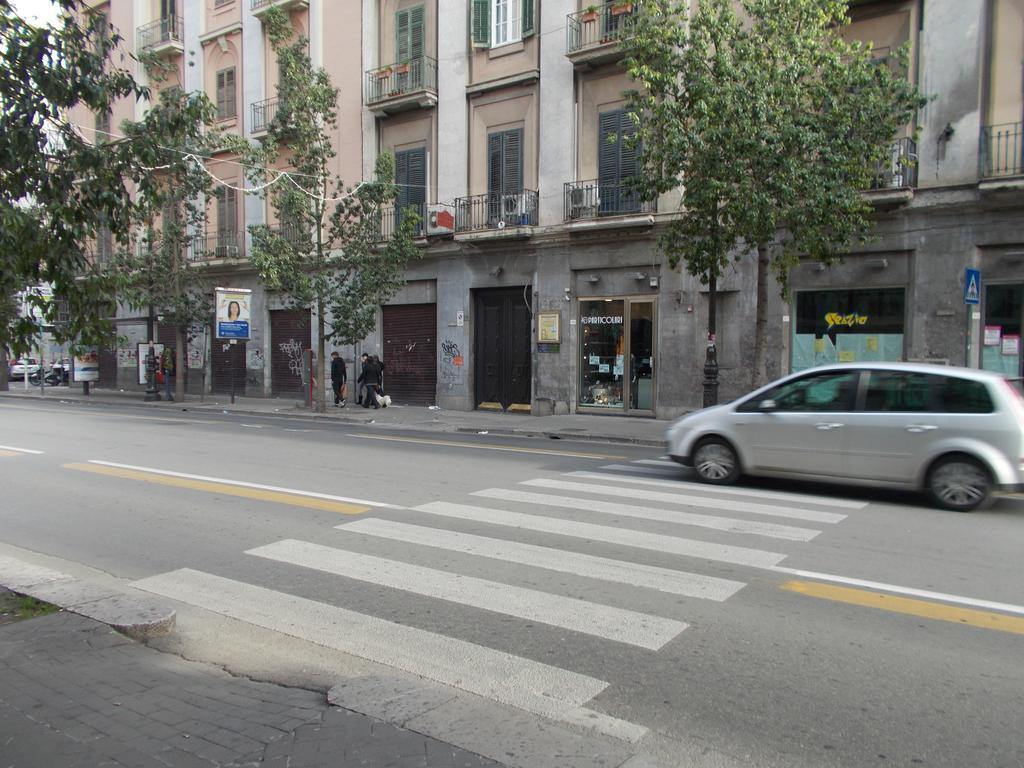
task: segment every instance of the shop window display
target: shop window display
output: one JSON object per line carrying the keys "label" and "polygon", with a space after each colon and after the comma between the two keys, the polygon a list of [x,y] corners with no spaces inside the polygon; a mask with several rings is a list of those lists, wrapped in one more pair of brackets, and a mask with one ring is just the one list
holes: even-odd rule
{"label": "shop window display", "polygon": [[624,319],[624,300],[592,300],[580,302],[581,351],[579,404],[587,407],[623,409],[624,348],[625,344]]}
{"label": "shop window display", "polygon": [[904,359],[905,294],[904,288],[881,288],[798,292],[796,296],[796,321],[793,334],[792,371],[800,371],[814,366],[839,362],[898,361]]}

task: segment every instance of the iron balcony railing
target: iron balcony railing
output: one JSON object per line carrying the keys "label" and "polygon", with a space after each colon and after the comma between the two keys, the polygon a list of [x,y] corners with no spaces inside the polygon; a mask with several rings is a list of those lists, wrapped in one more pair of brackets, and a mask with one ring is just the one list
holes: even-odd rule
{"label": "iron balcony railing", "polygon": [[137,28],[137,47],[140,52],[171,42],[182,44],[184,30],[182,16],[167,16]]}
{"label": "iron balcony railing", "polygon": [[918,177],[918,158],[916,142],[907,136],[892,143],[887,158],[877,164],[871,184],[870,189],[875,190],[890,188],[916,188]]}
{"label": "iron balcony railing", "polygon": [[278,109],[278,98],[271,98],[260,101],[251,104],[251,133],[258,133],[266,132],[276,116]]}
{"label": "iron balcony railing", "polygon": [[390,206],[380,211],[377,232],[377,243],[383,243],[391,239],[397,231],[407,211],[413,211],[420,217],[413,233],[413,237],[424,237],[427,215],[427,203],[423,203],[416,203],[399,208],[398,206]]}
{"label": "iron balcony railing", "polygon": [[621,0],[613,0],[601,4],[589,5],[583,10],[567,15],[567,53],[572,54],[594,47],[619,41],[632,33],[636,16],[636,11],[639,0],[628,2]]}
{"label": "iron balcony railing", "polygon": [[635,214],[651,214],[656,212],[656,200],[646,201],[625,182],[609,183],[601,183],[597,180],[586,181],[568,182],[564,184],[564,218],[565,222]]}
{"label": "iron balcony railing", "polygon": [[517,192],[491,192],[484,194],[460,198],[455,200],[455,229],[456,233],[492,229],[502,229],[506,227],[537,226],[539,196],[537,190],[521,190]]}
{"label": "iron balcony railing", "polygon": [[192,239],[190,256],[191,260],[196,261],[215,259],[241,258],[241,245],[242,239],[239,232],[232,230],[224,230],[215,232],[204,232],[194,235]]}
{"label": "iron balcony railing", "polygon": [[1024,155],[1024,123],[1017,122],[986,126],[982,127],[980,146],[980,176],[984,179],[1019,175],[1024,174],[1022,159]]}
{"label": "iron balcony railing", "polygon": [[370,105],[405,95],[423,91],[437,92],[437,61],[431,57],[423,56],[406,62],[395,63],[367,71],[365,81],[366,90],[365,92],[366,104]]}

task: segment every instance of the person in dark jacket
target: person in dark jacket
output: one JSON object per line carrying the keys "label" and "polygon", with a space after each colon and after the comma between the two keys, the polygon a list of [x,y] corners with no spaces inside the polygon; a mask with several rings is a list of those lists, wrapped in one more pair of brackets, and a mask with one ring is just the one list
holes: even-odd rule
{"label": "person in dark jacket", "polygon": [[376,356],[366,358],[357,381],[365,386],[365,392],[363,396],[363,407],[367,408],[371,406],[376,409],[379,408],[376,398],[377,393],[380,387],[381,379],[381,364],[376,360]]}
{"label": "person in dark jacket", "polygon": [[362,372],[364,371],[369,358],[367,353],[362,353],[359,360],[360,368],[360,374],[357,378],[357,405],[364,405],[366,400],[365,391],[364,377]]}
{"label": "person in dark jacket", "polygon": [[347,369],[344,359],[339,356],[338,352],[334,351],[331,355],[331,375],[332,387],[335,399],[335,405],[343,407],[346,405],[346,398],[342,390],[347,381]]}

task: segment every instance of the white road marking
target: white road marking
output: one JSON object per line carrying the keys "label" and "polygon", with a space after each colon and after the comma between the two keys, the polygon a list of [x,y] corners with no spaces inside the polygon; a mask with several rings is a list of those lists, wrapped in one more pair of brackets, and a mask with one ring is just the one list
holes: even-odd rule
{"label": "white road marking", "polygon": [[262,429],[265,427],[261,425],[248,424],[244,423],[240,423],[241,427],[258,429]]}
{"label": "white road marking", "polygon": [[386,665],[549,718],[574,722],[616,737],[637,741],[648,729],[598,713],[581,706],[608,687],[604,681],[453,638],[292,595],[188,569],[183,569],[134,582],[137,588],[242,621]]}
{"label": "white road marking", "polygon": [[470,495],[509,501],[602,513],[711,529],[723,531],[797,541],[809,541],[819,534],[818,530],[747,520],[638,506],[627,504],[494,488],[474,492]]}
{"label": "white road marking", "polygon": [[554,548],[374,518],[364,518],[335,527],[339,530],[488,558],[605,581],[652,589],[668,593],[723,602],[745,586],[742,582],[562,550]]}
{"label": "white road marking", "polygon": [[681,465],[674,461],[661,459],[643,459],[639,460],[635,460],[630,464],[636,464],[645,465],[668,468],[674,470],[678,470],[682,468]]}
{"label": "white road marking", "polygon": [[811,521],[821,523],[837,523],[845,519],[847,515],[830,512],[796,509],[780,506],[754,503],[743,501],[690,495],[680,492],[672,493],[604,485],[598,485],[543,478],[519,482],[522,485],[567,490],[601,495],[670,503],[688,506],[710,507],[716,510],[725,510]]}
{"label": "white road marking", "polygon": [[131,465],[90,459],[87,463],[155,474],[223,484],[284,493],[300,496],[378,507],[401,509],[405,507],[380,502],[308,491],[280,487],[201,475],[176,472],[154,468]]}
{"label": "white road marking", "polygon": [[743,547],[717,544],[697,540],[561,519],[445,502],[431,502],[414,508],[414,510],[436,515],[585,539],[676,555],[762,568],[780,563],[787,555]]}
{"label": "white road marking", "polygon": [[302,541],[289,539],[248,550],[249,554],[429,597],[516,617],[657,651],[687,627],[686,623],[587,601],[425,567]]}
{"label": "white road marking", "polygon": [[41,455],[45,452],[37,450],[13,447],[0,445],[0,450],[5,450],[28,454],[37,455]]}
{"label": "white road marking", "polygon": [[895,585],[855,578],[777,566],[769,566],[766,570],[807,578],[837,583],[900,594],[993,610],[1024,615],[1024,606],[972,598],[933,591]]}
{"label": "white road marking", "polygon": [[659,468],[647,466],[638,466],[630,464],[611,464],[607,465],[603,465],[599,468],[624,472],[637,473],[647,475],[651,475],[664,478],[677,475],[677,472],[671,471],[666,468]]}
{"label": "white road marking", "polygon": [[[852,509],[862,509],[868,506],[868,502],[855,501],[810,494],[801,494],[714,485],[666,479],[654,480],[648,478],[630,477],[620,474],[577,471],[566,474],[570,476],[587,477],[639,484],[654,485],[677,488],[703,493],[743,496],[780,501],[787,501]],[[604,465],[601,469],[634,469],[625,465]],[[654,471],[659,476],[664,477],[664,472]],[[650,474],[651,470],[637,468]]]}

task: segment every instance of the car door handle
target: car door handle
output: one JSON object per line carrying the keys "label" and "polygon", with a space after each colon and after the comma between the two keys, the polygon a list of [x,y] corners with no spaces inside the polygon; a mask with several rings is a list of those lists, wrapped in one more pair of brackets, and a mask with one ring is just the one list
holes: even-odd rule
{"label": "car door handle", "polygon": [[843,427],[845,425],[841,423],[828,423],[822,422],[815,425],[817,429],[824,431],[832,430]]}
{"label": "car door handle", "polygon": [[913,433],[921,433],[931,431],[938,429],[937,425],[914,424],[907,426],[906,431]]}

